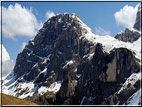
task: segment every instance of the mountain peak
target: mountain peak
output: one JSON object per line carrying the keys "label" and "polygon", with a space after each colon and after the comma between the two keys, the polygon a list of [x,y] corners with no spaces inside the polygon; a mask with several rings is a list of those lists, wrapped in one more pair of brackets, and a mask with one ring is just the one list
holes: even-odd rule
{"label": "mountain peak", "polygon": [[79,18],[79,16],[75,13],[70,14],[66,12],[64,13],[56,13],[58,14],[50,18],[51,21],[52,18],[63,17],[67,17],[67,16],[71,18]]}
{"label": "mountain peak", "polygon": [[[78,15],[74,13],[71,15],[67,13],[62,13],[64,14],[57,14],[57,15],[52,17],[44,23],[43,27],[39,30],[38,34],[36,35],[34,39],[30,40],[28,45],[25,48],[19,55],[18,53],[17,61],[14,70],[14,75],[18,78],[24,74],[26,69],[27,72],[32,72],[37,74],[34,75],[36,76],[31,76],[31,74],[29,74],[29,76],[24,75],[24,79],[29,81],[30,80],[34,80],[37,75],[35,75],[40,73],[39,72],[44,70],[45,67],[41,67],[41,70],[40,68],[35,70],[35,68],[33,66],[36,64],[34,63],[29,64],[27,63],[34,62],[38,63],[44,61],[44,59],[50,56],[55,60],[56,53],[59,54],[64,54],[62,61],[66,62],[68,60],[73,60],[71,59],[75,57],[73,56],[78,54],[80,58],[81,58],[90,51],[87,50],[83,51],[84,49],[79,48],[82,47],[88,47],[93,43],[89,42],[88,43],[84,42],[81,42],[92,38],[90,35],[90,34],[94,36],[90,28],[80,20]],[[24,61],[28,66],[29,67],[23,66],[23,70],[20,70],[22,72],[19,72],[19,65],[21,65]],[[59,62],[57,61],[55,62],[53,61],[54,62],[56,67],[58,65],[55,63],[58,63],[60,67],[61,66]],[[49,66],[53,66],[54,64],[53,64]],[[23,59],[20,58],[22,57]],[[32,71],[31,69],[32,67]]]}
{"label": "mountain peak", "polygon": [[78,17],[78,21],[80,21],[79,17],[76,13],[72,13],[70,16],[70,14],[66,12],[66,13],[61,14],[63,13],[58,13],[58,14],[52,17],[45,22],[44,24],[45,28],[47,24],[52,23],[50,24],[54,24],[57,23],[55,24],[60,23],[65,24],[69,23],[73,23],[75,18],[75,21]]}
{"label": "mountain peak", "polygon": [[135,41],[139,39],[140,35],[140,33],[136,31],[128,29],[127,27],[125,30],[125,32],[122,32],[122,31],[118,33],[115,37],[117,39],[125,42],[129,42],[133,43]]}

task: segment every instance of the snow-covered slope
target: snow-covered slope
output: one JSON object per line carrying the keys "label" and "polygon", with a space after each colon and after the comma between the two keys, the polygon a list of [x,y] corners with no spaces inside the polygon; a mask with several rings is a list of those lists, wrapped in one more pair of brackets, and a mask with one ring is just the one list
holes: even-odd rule
{"label": "snow-covered slope", "polygon": [[121,88],[117,93],[119,93],[123,90],[127,88],[129,84],[130,85],[131,83],[132,87],[138,80],[141,80],[141,72],[137,73],[130,74],[132,75],[128,78],[127,79],[124,84],[123,84]]}
{"label": "snow-covered slope", "polygon": [[[116,48],[126,48],[130,50],[135,53],[135,57],[139,59],[141,58],[141,37],[136,41],[134,43],[126,42],[121,41],[109,35],[100,36],[93,33],[91,29],[79,19],[77,20],[79,20],[82,27],[82,28],[87,30],[87,33],[85,30],[85,32],[83,31],[84,36],[83,34],[80,38],[80,39],[87,40],[89,42],[94,44],[95,46],[97,43],[101,43],[103,46],[104,51],[108,53],[113,49]],[[134,30],[136,31],[140,33],[140,31]]]}
{"label": "snow-covered slope", "polygon": [[[141,37],[136,41],[134,43],[126,42],[121,41],[109,35],[100,36],[93,33],[91,29],[85,24],[77,17],[78,22],[79,21],[82,28],[83,29],[85,29],[81,32],[83,32],[83,35],[79,38],[82,39],[87,40],[89,42],[94,44],[95,46],[97,43],[101,43],[103,46],[104,51],[109,53],[112,49],[117,48],[122,48],[120,47],[125,48],[126,48],[136,53],[135,57],[136,56],[139,60],[141,57],[141,53],[140,55],[141,51]],[[133,29],[133,31],[140,33],[142,32]]]}
{"label": "snow-covered slope", "polygon": [[[61,84],[63,82],[59,81],[58,81],[52,84],[48,87],[44,87],[46,86],[38,88],[39,87],[37,86],[41,84],[36,84],[32,81],[31,82],[27,81],[19,83],[20,79],[15,80],[14,72],[12,70],[12,72],[8,74],[8,75],[3,78],[4,82],[3,80],[2,89],[2,93],[3,93],[14,96],[18,96],[20,98],[25,98],[29,96],[32,96],[38,89],[38,93],[42,95],[46,92],[49,91],[51,91],[55,93],[58,92],[59,88],[60,90]],[[20,95],[18,95],[19,91],[23,93]],[[27,89],[27,91],[23,91],[25,90]],[[16,91],[19,90],[18,92]]]}

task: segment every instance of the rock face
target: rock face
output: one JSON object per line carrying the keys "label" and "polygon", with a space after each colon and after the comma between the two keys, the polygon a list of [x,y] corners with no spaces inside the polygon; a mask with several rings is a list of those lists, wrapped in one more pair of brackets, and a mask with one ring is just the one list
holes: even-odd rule
{"label": "rock face", "polygon": [[[91,66],[92,65],[94,65],[92,68],[92,72],[91,70],[88,74],[88,70],[84,68],[83,71],[82,75],[86,76],[87,77],[86,80],[84,80],[86,78],[82,78],[85,82],[82,83],[84,84],[79,83],[80,87],[81,86],[80,90],[81,88],[85,89],[83,93],[88,92],[90,93],[83,94],[85,95],[79,93],[81,92],[78,89],[79,95],[79,96],[81,95],[83,99],[83,96],[86,96],[86,99],[92,97],[90,98],[95,98],[96,101],[92,102],[92,101],[88,104],[98,104],[100,105],[104,99],[109,97],[109,96],[114,94],[121,86],[120,84],[123,84],[125,80],[125,78],[128,78],[131,74],[134,71],[139,72],[139,65],[134,63],[130,63],[131,62],[133,62],[130,57],[131,56],[133,56],[131,52],[129,50],[122,48],[118,48],[120,49],[115,49],[109,54],[105,54],[97,49],[93,57]],[[131,65],[132,64],[132,66],[135,68],[131,68]],[[91,94],[89,91],[92,90]],[[97,56],[100,55],[99,57]],[[137,68],[138,66],[138,70]],[[93,94],[94,92],[94,96]],[[87,102],[89,102],[88,100]],[[92,77],[89,77],[90,76]]]}
{"label": "rock face", "polygon": [[[82,104],[87,104],[99,105],[103,103],[109,96],[114,94],[116,92],[121,88],[121,85],[119,84],[123,84],[128,77],[134,72],[138,72],[140,71],[139,64],[135,62],[136,60],[130,51],[124,48],[115,49],[110,52],[110,54],[105,53],[102,51],[102,47],[101,44],[97,44],[96,47],[95,52],[92,59],[91,60],[83,58],[81,61],[79,66],[78,64],[77,75],[81,75],[78,79],[78,81],[75,88],[75,92],[74,90],[70,91],[75,93],[70,95],[66,94],[73,88],[69,87],[71,88],[67,90],[67,93],[65,93],[66,91],[65,87],[70,86],[75,86],[70,83],[76,79],[74,78],[68,78],[68,81],[66,81],[66,84],[62,84],[62,86],[58,94],[57,93],[57,97],[56,101],[60,104],[75,104],[75,105]],[[69,102],[67,103],[66,101],[70,101],[70,103]],[[135,59],[130,59],[133,57]]]}
{"label": "rock face", "polygon": [[[43,26],[43,27],[36,36],[35,39],[29,41],[29,43],[25,48],[22,53],[19,54],[17,58],[16,65],[14,69],[14,75],[18,78],[26,72],[29,72],[29,74],[24,76],[24,80],[30,81],[34,79],[38,76],[37,75],[42,76],[42,78],[44,82],[45,80],[44,77],[47,78],[49,76],[54,74],[55,73],[55,80],[60,80],[64,77],[67,72],[68,67],[64,67],[68,61],[78,62],[82,56],[88,52],[84,49],[92,44],[88,43],[84,42],[84,43],[78,38],[82,35],[82,31],[87,32],[86,30],[81,28],[79,23],[76,17],[79,17],[75,14],[73,14],[71,18],[68,13],[63,15],[61,14],[48,20]],[[39,75],[39,73],[48,67],[48,71],[55,71],[52,73],[48,72],[45,77],[41,74]],[[41,77],[35,81],[33,82],[37,83],[43,81],[41,80],[39,80]],[[58,73],[60,74],[58,77]]]}
{"label": "rock face", "polygon": [[[6,83],[2,83],[9,88],[3,88],[3,90],[8,90],[9,94],[32,101],[38,104],[54,104],[58,105],[63,104],[67,105],[70,104],[88,105],[95,104],[118,104],[118,99],[122,99],[121,100],[120,104],[125,103],[130,96],[138,90],[140,89],[140,85],[137,79],[137,84],[133,88],[129,88],[129,92],[124,100],[121,93],[120,97],[114,93],[118,92],[127,79],[134,73],[140,73],[140,61],[137,57],[139,54],[135,48],[129,49],[128,48],[127,44],[123,44],[113,37],[107,37],[111,39],[111,41],[115,44],[105,44],[106,42],[102,42],[102,37],[94,35],[91,29],[80,20],[78,15],[74,14],[70,15],[66,13],[64,14],[60,14],[51,18],[46,22],[44,23],[43,28],[39,30],[38,34],[27,44],[22,52],[18,54],[16,62],[14,69],[11,73],[6,79],[10,81]],[[134,34],[127,29],[125,33],[130,41],[129,36]],[[128,90],[122,90],[126,92]],[[118,43],[113,42],[115,41]]]}
{"label": "rock face", "polygon": [[138,32],[130,30],[127,28],[126,28],[125,32],[121,32],[116,35],[115,38],[122,41],[127,42],[131,42],[132,43],[137,40],[139,39],[140,35]]}
{"label": "rock face", "polygon": [[142,9],[140,8],[142,8],[141,5],[139,5],[137,13],[136,20],[134,26],[134,28],[140,31],[141,30],[140,27],[140,22],[141,18],[140,14]]}

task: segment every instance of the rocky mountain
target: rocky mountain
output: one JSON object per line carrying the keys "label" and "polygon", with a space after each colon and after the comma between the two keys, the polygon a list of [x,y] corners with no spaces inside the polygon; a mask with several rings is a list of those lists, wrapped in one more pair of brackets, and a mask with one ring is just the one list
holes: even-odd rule
{"label": "rocky mountain", "polygon": [[134,41],[138,40],[139,36],[140,38],[140,33],[137,31],[130,30],[127,28],[126,27],[125,32],[122,31],[118,33],[115,37],[117,39],[125,42],[129,42],[133,43]]}
{"label": "rocky mountain", "polygon": [[2,86],[2,92],[11,95],[31,101],[41,105],[46,105],[50,104],[63,105],[73,104],[82,105],[103,105],[101,104],[109,105],[113,105],[130,104],[132,99],[136,96],[140,89],[141,74],[140,69],[141,64],[140,60],[141,56],[141,36],[134,43],[120,41],[111,36],[103,36],[95,35],[89,27],[80,20],[78,15],[74,13],[71,16],[67,13],[55,15],[44,23],[43,27],[38,32],[34,39],[30,40],[22,52],[18,54],[14,68],[3,81]]}
{"label": "rocky mountain", "polygon": [[136,17],[136,19],[133,29],[129,30],[131,29],[126,28],[124,33],[123,31],[122,31],[118,33],[115,37],[117,39],[125,42],[129,42],[133,43],[134,41],[138,40],[138,39],[140,36],[140,29],[141,31],[140,27],[140,23],[141,17],[140,18],[141,9],[141,5],[139,5]]}

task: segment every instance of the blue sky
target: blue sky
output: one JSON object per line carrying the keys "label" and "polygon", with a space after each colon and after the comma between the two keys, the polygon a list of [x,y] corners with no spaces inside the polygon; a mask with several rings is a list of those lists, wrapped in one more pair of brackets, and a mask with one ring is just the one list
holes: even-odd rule
{"label": "blue sky", "polygon": [[[39,23],[43,24],[47,19],[45,15],[47,11],[51,11],[52,12],[56,15],[58,13],[63,13],[68,12],[69,14],[74,13],[78,14],[81,20],[91,28],[94,32],[95,33],[99,31],[100,30],[108,33],[112,36],[114,36],[119,32],[122,30],[123,31],[125,30],[126,26],[125,27],[122,23],[118,24],[117,23],[115,18],[114,15],[117,11],[121,11],[119,10],[125,7],[124,6],[128,5],[129,6],[136,7],[136,5],[140,2],[2,2],[2,8],[3,6],[6,10],[9,6],[9,5],[13,5],[12,9],[13,7],[14,9],[15,3],[17,3],[22,6],[20,7],[22,8],[24,7],[29,10],[30,10],[32,6],[32,13],[37,21],[37,23]],[[5,35],[8,33],[2,33],[2,43],[6,49],[10,56],[11,60],[14,60],[12,61],[16,62],[16,58],[21,49],[20,49],[23,43],[28,43],[29,40],[35,37],[35,35],[32,35],[26,36],[26,34],[24,34],[18,33],[13,36],[15,38],[10,38],[12,37]],[[15,24],[13,24],[13,28],[11,29],[14,29]],[[38,27],[36,27],[36,31],[38,31]],[[23,30],[25,30],[24,27]],[[11,17],[13,16],[8,16]]]}

